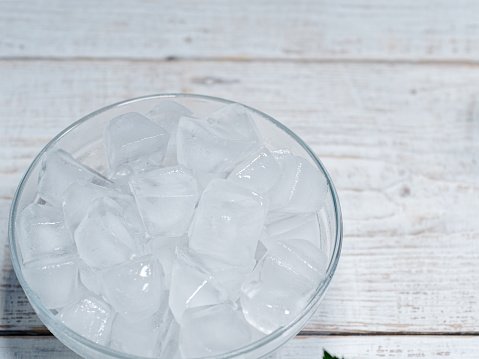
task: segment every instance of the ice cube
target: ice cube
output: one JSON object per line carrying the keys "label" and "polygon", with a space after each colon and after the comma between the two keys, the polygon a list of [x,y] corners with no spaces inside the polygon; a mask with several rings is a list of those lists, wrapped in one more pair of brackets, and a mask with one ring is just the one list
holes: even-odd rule
{"label": "ice cube", "polygon": [[160,126],[140,113],[132,112],[118,116],[112,119],[105,130],[104,137],[110,169],[113,172],[119,170],[121,166],[128,165],[140,170],[150,166],[157,166],[161,165],[166,152],[169,136],[167,132]]}
{"label": "ice cube", "polygon": [[81,180],[104,186],[108,186],[112,183],[100,174],[76,161],[73,157],[63,150],[51,150],[45,154],[42,164],[42,169],[39,176],[38,190],[39,196],[48,203],[61,207],[63,198],[63,194],[68,187],[73,183]]}
{"label": "ice cube", "polygon": [[65,222],[72,232],[74,231],[85,216],[92,202],[93,202],[97,199],[107,197],[114,197],[119,195],[118,192],[110,188],[96,185],[92,183],[79,181],[71,184],[64,193],[62,203]]}
{"label": "ice cube", "polygon": [[202,267],[200,262],[189,254],[183,251],[177,251],[178,256],[173,266],[172,272],[169,302],[171,310],[177,322],[181,323],[181,319],[183,314],[186,309],[201,306],[215,304],[223,302],[227,299],[227,294],[218,284],[215,279],[206,269]]}
{"label": "ice cube", "polygon": [[108,304],[96,297],[89,295],[81,299],[75,304],[65,307],[59,312],[58,317],[64,324],[74,331],[86,338],[98,344],[106,345],[110,339],[111,327],[114,314]]}
{"label": "ice cube", "polygon": [[265,217],[265,204],[262,197],[238,185],[225,180],[212,180],[202,195],[191,226],[189,232],[190,239],[188,247],[201,254],[206,254],[233,265],[243,265],[254,259],[256,247],[262,231]]}
{"label": "ice cube", "polygon": [[102,272],[91,268],[83,262],[84,261],[79,260],[79,274],[80,280],[84,287],[93,293],[97,295],[101,295],[101,281],[100,277]]}
{"label": "ice cube", "polygon": [[151,256],[144,256],[119,265],[105,271],[102,276],[102,285],[104,296],[114,309],[123,316],[132,320],[138,320],[146,318],[157,312],[160,307],[165,288],[162,282],[163,275],[161,266],[157,260]]}
{"label": "ice cube", "polygon": [[44,306],[50,309],[55,309],[60,308],[68,304],[73,300],[77,294],[78,286],[78,259],[74,256],[69,255],[65,256],[57,256],[44,258],[27,263],[22,270],[25,278],[32,290],[40,299]]}
{"label": "ice cube", "polygon": [[72,253],[76,251],[73,239],[71,234],[64,224],[62,211],[56,208],[44,205],[36,204],[30,204],[21,212],[18,224],[20,236],[19,244],[24,263],[41,257],[47,255]]}
{"label": "ice cube", "polygon": [[253,338],[251,328],[245,320],[242,313],[230,304],[225,303],[216,305],[189,309],[184,313],[184,317],[180,327],[180,350],[183,356],[187,358],[220,355],[233,350],[238,349],[250,343]]}
{"label": "ice cube", "polygon": [[197,172],[211,172],[218,173],[229,172],[241,161],[251,153],[259,148],[260,144],[259,135],[248,109],[238,104],[233,104],[225,107],[215,112],[205,119],[198,119],[187,117],[182,117],[179,123],[177,135],[177,154],[179,163]]}
{"label": "ice cube", "polygon": [[268,334],[289,323],[301,312],[324,277],[327,265],[326,257],[319,249],[308,241],[300,239],[290,239],[273,242],[263,259],[259,262],[249,280],[243,283],[240,301],[246,320],[259,331]]}
{"label": "ice cube", "polygon": [[282,212],[295,213],[314,212],[319,210],[323,204],[328,190],[327,180],[323,174],[308,161],[302,157],[296,156],[286,151],[276,151],[272,153],[281,166],[282,174],[279,180],[271,190],[271,200],[270,209],[278,210]]}
{"label": "ice cube", "polygon": [[229,300],[235,301],[239,298],[242,284],[255,267],[256,262],[254,258],[247,262],[240,265],[233,265],[210,256],[197,254],[192,251],[190,252],[196,257],[203,268],[214,277],[216,283],[227,293]]}
{"label": "ice cube", "polygon": [[177,166],[158,169],[138,174],[134,176],[130,179],[130,186],[133,193],[145,227],[151,236],[159,235],[174,236],[180,236],[186,232],[190,223],[199,196],[197,183],[190,171],[181,166]]}
{"label": "ice cube", "polygon": [[321,248],[321,244],[320,225],[317,213],[304,213],[300,214],[294,215],[289,214],[289,216],[275,221],[266,225],[266,229],[268,241],[285,240],[294,238],[297,239],[302,239],[310,242],[318,248]]}
{"label": "ice cube", "polygon": [[118,264],[127,260],[139,252],[139,244],[137,238],[130,232],[123,215],[123,208],[116,202],[108,198],[101,198],[94,201],[86,216],[78,226],[74,234],[75,240],[80,257],[89,266],[97,269],[109,267]]}
{"label": "ice cube", "polygon": [[147,117],[154,121],[167,131],[169,135],[169,139],[167,151],[164,161],[164,164],[169,166],[177,164],[176,145],[176,135],[179,121],[182,116],[190,116],[193,114],[190,110],[174,101],[168,100],[164,100],[157,104],[152,110],[147,113]]}
{"label": "ice cube", "polygon": [[201,194],[207,186],[208,186],[210,182],[216,179],[224,179],[227,177],[227,173],[217,173],[199,172],[195,172],[194,174],[198,184],[200,191]]}
{"label": "ice cube", "polygon": [[176,331],[174,319],[168,306],[167,298],[162,299],[160,309],[150,317],[141,320],[126,318],[120,315],[115,318],[112,329],[111,344],[112,348],[129,354],[146,357],[160,357],[171,358],[166,356],[161,356],[160,354],[166,346],[168,340],[172,339],[170,331]]}
{"label": "ice cube", "polygon": [[[249,156],[232,170],[228,178],[228,179],[253,191],[265,196],[278,181],[281,175],[281,168],[276,160],[269,150],[263,147]],[[276,195],[273,192],[272,195]]]}
{"label": "ice cube", "polygon": [[188,238],[185,235],[180,237],[157,237],[150,239],[146,245],[146,253],[151,254],[158,259],[162,267],[164,275],[164,280],[165,286],[168,290],[170,288],[171,278],[173,266],[176,258],[176,253],[177,249],[186,248]]}

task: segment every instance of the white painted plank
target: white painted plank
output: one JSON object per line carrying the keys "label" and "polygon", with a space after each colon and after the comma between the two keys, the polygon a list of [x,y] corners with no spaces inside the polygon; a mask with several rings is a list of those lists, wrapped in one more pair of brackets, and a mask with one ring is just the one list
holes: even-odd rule
{"label": "white painted plank", "polygon": [[397,359],[423,358],[432,359],[456,358],[467,359],[476,359],[479,347],[479,337],[469,336],[328,336],[318,337],[297,337],[280,350],[276,359],[322,359],[323,349],[327,350],[330,354],[335,355],[339,358],[350,359],[392,358]]}
{"label": "white painted plank", "polygon": [[[271,359],[321,359],[324,349],[337,356],[346,359],[363,359],[380,358],[403,359],[417,358],[440,359],[448,358],[455,359],[476,359],[479,346],[479,338],[466,336],[339,336],[321,336],[317,337],[296,337],[279,350]],[[16,358],[26,358],[49,359],[54,358],[75,359],[79,357],[53,337],[0,337],[0,357],[5,359]]]}
{"label": "white painted plank", "polygon": [[[96,61],[56,62],[2,61],[0,67],[0,93],[0,237],[5,244],[8,205],[21,173],[47,140],[65,126],[82,115],[99,107],[119,100],[150,93],[182,91],[221,96],[242,102],[270,113],[291,127],[308,142],[324,161],[338,187],[344,211],[345,237],[344,251],[337,274],[322,306],[307,329],[323,332],[479,332],[479,272],[479,223],[476,219],[479,208],[479,119],[477,96],[479,92],[479,67],[366,64],[303,64],[299,66],[291,63],[163,62]],[[1,258],[4,280],[0,288],[0,303],[4,303],[0,325],[4,329],[27,329],[40,326],[14,280],[5,246]]]}
{"label": "white painted plank", "polygon": [[188,0],[171,2],[142,0],[134,1],[99,1],[90,0],[66,3],[60,0],[36,1],[0,1],[0,56],[42,57],[84,57],[161,58],[175,57],[255,59],[259,58],[304,59],[361,59],[446,60],[479,61],[479,2],[472,0],[447,1],[409,0],[394,1],[380,0],[368,1],[329,0],[271,1],[265,0],[248,2],[219,0],[203,2]]}

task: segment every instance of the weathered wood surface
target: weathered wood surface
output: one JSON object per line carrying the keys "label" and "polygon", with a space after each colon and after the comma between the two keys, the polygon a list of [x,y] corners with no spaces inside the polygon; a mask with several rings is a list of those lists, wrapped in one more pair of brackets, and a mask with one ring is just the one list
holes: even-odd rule
{"label": "weathered wood surface", "polygon": [[420,60],[477,62],[479,58],[479,44],[478,3],[473,0],[441,1],[413,0],[390,1],[384,0],[370,0],[349,1],[345,0],[257,1],[178,1],[172,2],[143,0],[110,2],[89,0],[65,4],[62,0],[43,1],[0,1],[0,57],[86,57],[152,59],[178,57],[205,59],[218,58],[251,59],[297,59],[301,60],[340,59]]}
{"label": "weathered wood surface", "polygon": [[[434,336],[401,336],[397,337],[379,336],[317,336],[313,337],[297,337],[289,342],[269,359],[317,359],[322,358],[323,350],[327,350],[331,353],[347,359],[368,359],[379,358],[402,359],[418,358],[439,359],[477,359],[477,351],[479,347],[479,338],[468,336],[448,336],[447,338]],[[53,337],[0,337],[0,358],[33,359],[78,359],[79,357]]]}
{"label": "weathered wood surface", "polygon": [[348,359],[385,358],[477,358],[479,340],[479,92],[479,3],[473,0],[319,1],[163,1],[72,2],[31,0],[27,1],[0,1],[0,269],[0,358],[78,358],[53,337],[22,336],[22,333],[47,333],[26,299],[12,271],[7,246],[8,210],[16,185],[32,158],[53,135],[81,116],[106,104],[141,95],[165,92],[201,93],[233,99],[260,109],[278,118],[304,138],[322,158],[337,186],[343,208],[345,231],[343,252],[338,271],[322,305],[301,336],[288,343],[278,355],[278,359],[319,359],[323,348]]}
{"label": "weathered wood surface", "polygon": [[[1,239],[6,242],[7,211],[18,180],[33,157],[52,136],[71,122],[88,112],[109,103],[143,94],[170,91],[193,92],[227,97],[257,107],[283,121],[305,139],[321,157],[330,171],[337,186],[343,207],[345,233],[344,248],[337,274],[323,304],[306,330],[325,333],[412,332],[479,332],[479,223],[476,219],[479,211],[479,114],[476,97],[479,92],[479,67],[370,64],[317,64],[209,62],[160,62],[96,61],[57,62],[47,61],[2,61],[0,65],[0,94],[0,170],[2,178],[0,186]],[[41,325],[33,314],[16,282],[4,246],[2,260],[4,280],[0,289],[4,304],[0,326],[9,330],[37,329]]]}

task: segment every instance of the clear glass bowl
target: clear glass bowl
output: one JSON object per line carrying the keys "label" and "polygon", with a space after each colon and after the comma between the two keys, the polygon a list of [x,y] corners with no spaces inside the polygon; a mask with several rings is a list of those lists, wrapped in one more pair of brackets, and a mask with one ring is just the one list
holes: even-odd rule
{"label": "clear glass bowl", "polygon": [[[117,358],[132,359],[137,357],[118,352],[97,344],[86,339],[59,322],[53,313],[41,304],[39,299],[26,282],[22,272],[16,225],[18,214],[29,204],[35,200],[38,174],[41,167],[42,158],[47,150],[54,148],[62,148],[84,163],[100,172],[106,172],[106,160],[102,140],[103,130],[111,118],[124,113],[133,111],[146,113],[159,103],[166,100],[173,100],[189,108],[197,115],[208,114],[223,106],[233,102],[223,99],[198,95],[176,94],[160,94],[131,99],[102,108],[80,119],[54,137],[35,158],[21,180],[12,203],[9,225],[9,237],[13,266],[18,279],[36,313],[49,330],[65,345],[83,357],[92,358]],[[251,110],[254,120],[268,148],[288,148],[294,153],[310,160],[326,178],[329,188],[326,203],[320,212],[321,242],[329,261],[326,277],[316,289],[314,294],[302,311],[292,322],[257,341],[241,348],[222,355],[207,358],[260,358],[274,351],[299,332],[317,309],[335,271],[339,259],[342,239],[342,221],[339,201],[332,180],[321,162],[307,145],[294,133],[282,124],[266,114],[247,106]]]}

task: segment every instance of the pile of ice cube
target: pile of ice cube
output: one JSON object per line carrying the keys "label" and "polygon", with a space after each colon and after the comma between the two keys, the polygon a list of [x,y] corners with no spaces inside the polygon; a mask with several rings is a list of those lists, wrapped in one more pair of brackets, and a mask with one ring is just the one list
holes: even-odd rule
{"label": "pile of ice cube", "polygon": [[318,215],[328,189],[324,176],[307,160],[292,153],[287,149],[267,149],[264,144],[248,109],[236,104],[226,106],[204,118],[200,118],[176,102],[164,101],[147,114],[127,113],[112,119],[104,132],[104,142],[108,160],[109,173],[101,174],[79,162],[62,149],[52,150],[45,154],[39,179],[37,200],[24,209],[18,221],[24,277],[38,297],[65,325],[90,340],[122,352],[146,357],[187,358],[219,354],[240,348],[289,323],[301,312],[324,277],[327,260],[322,248]]}

